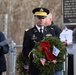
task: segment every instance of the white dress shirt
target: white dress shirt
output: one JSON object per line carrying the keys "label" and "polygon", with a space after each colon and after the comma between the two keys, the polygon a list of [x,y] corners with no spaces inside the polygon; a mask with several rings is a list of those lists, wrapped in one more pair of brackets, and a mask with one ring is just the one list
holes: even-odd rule
{"label": "white dress shirt", "polygon": [[60,39],[62,42],[66,40],[67,40],[67,44],[66,49],[68,54],[74,54],[73,45],[73,35],[72,37],[73,31],[72,30],[67,28],[66,26],[65,28],[60,34]]}
{"label": "white dress shirt", "polygon": [[44,27],[45,26],[39,27],[37,24],[36,27],[40,33],[40,29],[42,29],[42,33],[43,33]]}

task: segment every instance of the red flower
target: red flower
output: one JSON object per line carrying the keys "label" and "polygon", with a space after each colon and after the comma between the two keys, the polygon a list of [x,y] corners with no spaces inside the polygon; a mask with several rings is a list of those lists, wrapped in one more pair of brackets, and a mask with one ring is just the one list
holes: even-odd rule
{"label": "red flower", "polygon": [[55,58],[49,50],[50,49],[50,45],[48,41],[42,41],[44,42],[40,42],[40,47],[41,45],[40,51],[42,51],[43,50],[46,56],[46,58],[50,61],[56,60],[55,59]]}

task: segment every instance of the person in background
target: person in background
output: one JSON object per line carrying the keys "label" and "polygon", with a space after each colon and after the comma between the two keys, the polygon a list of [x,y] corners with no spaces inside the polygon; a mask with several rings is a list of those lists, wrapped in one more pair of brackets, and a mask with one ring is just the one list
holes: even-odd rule
{"label": "person in background", "polygon": [[[0,75],[2,75],[2,73],[6,71],[6,65],[5,54],[7,54],[9,51],[9,46],[7,45],[1,46],[0,44]],[[1,31],[0,33],[0,42],[4,41],[6,39],[3,33]]]}
{"label": "person in background", "polygon": [[73,65],[74,67],[73,62],[73,56],[74,52],[73,47],[73,38],[72,34],[73,36],[73,31],[72,30],[67,28],[67,25],[60,34],[60,39],[66,47],[67,52],[68,56],[68,74],[66,75],[74,75],[73,70]]}
{"label": "person in background", "polygon": [[[62,31],[62,29],[56,25],[54,23],[52,19],[52,14],[50,12],[46,18],[45,26],[47,26],[51,33],[51,30],[55,30],[54,31],[53,33],[55,34],[54,38],[55,37],[59,38],[60,34]],[[59,67],[59,69],[52,74],[54,75],[62,75],[62,73],[63,65],[61,64],[60,63],[61,67]]]}
{"label": "person in background", "polygon": [[54,32],[57,38],[58,36],[58,39],[62,30],[59,26],[55,25],[52,19],[52,14],[50,12],[46,18],[46,20],[45,25],[50,29],[52,29],[56,32]]}

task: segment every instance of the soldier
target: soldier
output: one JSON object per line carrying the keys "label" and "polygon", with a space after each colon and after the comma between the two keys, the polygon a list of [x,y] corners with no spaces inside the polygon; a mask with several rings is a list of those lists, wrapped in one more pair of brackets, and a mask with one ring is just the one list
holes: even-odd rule
{"label": "soldier", "polygon": [[[43,26],[45,25],[45,19],[49,13],[49,10],[45,8],[40,8],[42,7],[33,9],[33,11],[32,11],[34,15],[36,25],[32,28],[27,31],[25,31],[23,43],[23,47],[22,51],[24,55],[27,59],[29,59],[30,63],[29,61],[29,75],[39,75],[39,72],[38,67],[37,69],[33,62],[32,60],[33,60],[34,56],[31,52],[31,55],[30,53],[33,48],[35,44],[35,41],[38,42],[43,39],[43,37],[48,35],[53,36],[55,36],[54,32],[53,34],[54,30],[53,31],[52,29],[50,33],[48,29],[46,28],[48,27]],[[29,54],[29,57],[28,56]]]}

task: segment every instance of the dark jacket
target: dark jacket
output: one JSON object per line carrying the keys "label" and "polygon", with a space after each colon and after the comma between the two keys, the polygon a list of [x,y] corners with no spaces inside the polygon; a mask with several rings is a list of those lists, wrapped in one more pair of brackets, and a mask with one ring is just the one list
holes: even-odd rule
{"label": "dark jacket", "polygon": [[[55,36],[54,31],[55,30],[51,30],[51,33],[47,28],[46,26],[44,29],[44,31],[43,36],[37,29],[35,25],[34,27],[27,31],[25,31],[23,43],[23,47],[22,51],[25,57],[28,59],[28,55],[29,53],[33,48],[35,44],[35,41],[38,42],[43,39],[43,37],[49,34],[53,36]],[[33,55],[31,53],[30,57],[29,68],[29,74],[34,75],[38,75],[39,71],[36,67],[32,61],[33,59]]]}
{"label": "dark jacket", "polygon": [[58,39],[60,35],[60,34],[62,31],[62,30],[59,26],[55,25],[52,21],[52,24],[50,26],[46,26],[50,29],[53,29],[55,34]]}
{"label": "dark jacket", "polygon": [[[4,54],[8,53],[9,49],[9,47],[10,46],[6,45],[1,48],[0,49],[0,72],[2,72],[6,71],[6,62]],[[4,41],[5,39],[5,37],[3,33],[1,31],[0,34],[0,42]]]}

